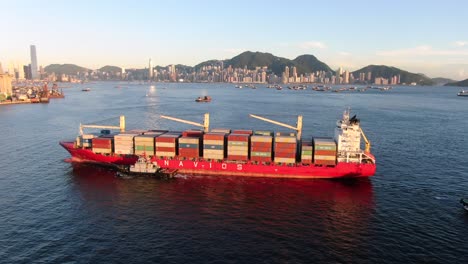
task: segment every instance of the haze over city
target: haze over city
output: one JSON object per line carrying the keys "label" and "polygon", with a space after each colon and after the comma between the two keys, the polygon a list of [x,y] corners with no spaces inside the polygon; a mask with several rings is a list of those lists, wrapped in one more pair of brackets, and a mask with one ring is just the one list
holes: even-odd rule
{"label": "haze over city", "polygon": [[112,65],[128,68],[145,68],[148,58],[153,59],[155,65],[183,64],[191,66],[210,59],[226,59],[248,50],[265,52],[291,59],[303,54],[311,54],[334,68],[340,67],[355,70],[370,64],[389,65],[413,72],[423,73],[431,77],[446,77],[459,80],[468,78],[468,36],[466,32],[468,3],[464,1],[424,2],[408,3],[404,1],[394,1],[390,3],[377,3],[373,1],[337,1],[317,2],[299,1],[292,3],[283,3],[267,1],[247,1],[225,2],[221,1],[149,2],[79,1],[50,1],[46,3],[31,1],[16,2],[9,1],[2,4],[2,20],[4,27],[4,41],[0,42],[0,62],[6,66],[9,62],[29,64],[29,45],[36,45],[38,49],[38,63],[44,66],[54,63],[71,63],[90,68]]}

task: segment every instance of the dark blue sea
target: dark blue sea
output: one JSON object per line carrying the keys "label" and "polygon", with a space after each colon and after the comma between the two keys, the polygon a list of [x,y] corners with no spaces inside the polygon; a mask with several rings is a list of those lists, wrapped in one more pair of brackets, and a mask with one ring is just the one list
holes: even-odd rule
{"label": "dark blue sea", "polygon": [[[76,85],[63,89],[66,99],[54,99],[48,104],[37,104],[0,106],[0,263],[330,263],[468,263],[468,216],[459,203],[460,197],[468,197],[468,98],[456,97],[459,87],[395,87],[390,91],[369,90],[365,92],[350,92],[336,93],[307,90],[274,90],[258,84],[256,89],[236,89],[233,84],[188,84],[162,83],[150,84],[102,82]],[[195,127],[159,118],[166,115],[202,122],[204,113],[211,113],[211,127],[224,128],[286,130],[247,116],[252,113],[294,125],[298,114],[304,115],[304,137],[319,136],[333,136],[336,121],[347,107],[361,119],[361,124],[372,144],[372,151],[378,161],[376,176],[364,180],[348,181],[186,176],[179,175],[173,180],[160,180],[148,178],[116,178],[114,172],[104,168],[71,164],[65,161],[70,155],[57,144],[62,139],[75,139],[81,123],[109,124],[118,125],[118,115],[126,115],[128,129],[162,129],[181,130]],[[214,100],[210,103],[195,103],[194,98],[209,94]],[[92,88],[90,92],[81,92],[86,87]]]}

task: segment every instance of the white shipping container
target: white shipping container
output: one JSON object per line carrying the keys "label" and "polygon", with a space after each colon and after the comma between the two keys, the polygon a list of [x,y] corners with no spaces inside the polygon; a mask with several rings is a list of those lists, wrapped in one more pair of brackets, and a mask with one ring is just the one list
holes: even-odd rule
{"label": "white shipping container", "polygon": [[223,155],[224,154],[224,150],[207,149],[204,149],[203,152],[205,154],[219,154]]}
{"label": "white shipping container", "polygon": [[336,158],[336,156],[332,156],[320,155],[315,155],[314,158],[316,160],[335,160]]}
{"label": "white shipping container", "polygon": [[203,144],[212,145],[224,145],[224,141],[222,140],[205,140],[204,139]]}
{"label": "white shipping container", "polygon": [[83,134],[82,137],[84,139],[92,139],[98,136],[95,135],[93,134]]}

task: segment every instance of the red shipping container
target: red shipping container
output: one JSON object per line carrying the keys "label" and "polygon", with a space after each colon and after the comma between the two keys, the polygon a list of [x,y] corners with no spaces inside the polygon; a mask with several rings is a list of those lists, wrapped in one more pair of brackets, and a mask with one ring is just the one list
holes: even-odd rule
{"label": "red shipping container", "polygon": [[248,142],[249,140],[249,135],[245,134],[234,134],[230,133],[232,134],[228,135],[228,141],[233,141]]}
{"label": "red shipping container", "polygon": [[234,160],[232,161],[239,160],[244,161],[248,160],[248,156],[247,155],[243,156],[245,155],[228,155],[227,158],[229,160]]}
{"label": "red shipping container", "polygon": [[232,134],[241,134],[252,135],[253,133],[253,131],[251,130],[234,130],[233,129]]}
{"label": "red shipping container", "polygon": [[321,160],[316,160],[314,163],[314,164],[319,165],[336,165],[336,162],[335,161]]}
{"label": "red shipping container", "polygon": [[174,147],[156,147],[156,151],[161,152],[175,152],[176,150],[176,148]]}
{"label": "red shipping container", "polygon": [[183,132],[182,131],[182,136],[185,137],[201,137],[203,136],[203,132],[199,130],[187,130]]}
{"label": "red shipping container", "polygon": [[156,138],[155,137],[156,142],[163,142],[174,143],[179,136],[171,136],[169,137],[165,134],[164,134],[160,136]]}
{"label": "red shipping container", "polygon": [[251,142],[251,147],[267,148],[272,148],[273,144],[268,142]]}
{"label": "red shipping container", "polygon": [[267,148],[269,147],[251,147],[251,152],[272,152],[272,148],[271,147]]}
{"label": "red shipping container", "polygon": [[287,149],[296,150],[297,146],[295,143],[275,143],[275,149]]}
{"label": "red shipping container", "polygon": [[208,133],[204,134],[203,139],[206,140],[219,140],[224,141],[225,137],[225,134],[223,133],[213,132]]}
{"label": "red shipping container", "polygon": [[296,154],[296,150],[294,149],[290,149],[278,148],[273,151],[276,153],[288,153],[294,155]]}
{"label": "red shipping container", "polygon": [[296,154],[295,153],[287,152],[277,152],[275,151],[274,155],[275,157],[284,158],[296,158]]}
{"label": "red shipping container", "polygon": [[271,162],[273,160],[269,157],[264,157],[252,156],[251,159],[251,161],[267,162]]}
{"label": "red shipping container", "polygon": [[314,153],[314,155],[318,155],[331,156],[336,156],[337,152],[332,150],[315,150]]}
{"label": "red shipping container", "polygon": [[179,155],[182,156],[199,156],[200,152],[198,149],[188,148],[180,148],[179,151]]}

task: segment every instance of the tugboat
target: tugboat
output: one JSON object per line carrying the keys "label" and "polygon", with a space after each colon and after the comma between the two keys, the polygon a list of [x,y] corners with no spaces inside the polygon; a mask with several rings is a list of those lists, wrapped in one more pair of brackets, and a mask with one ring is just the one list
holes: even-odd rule
{"label": "tugboat", "polygon": [[175,169],[171,170],[162,168],[157,165],[158,164],[153,163],[148,159],[144,156],[140,156],[134,165],[119,167],[118,166],[119,170],[116,175],[120,177],[131,176],[145,176],[161,178],[169,179],[174,177],[177,172]]}
{"label": "tugboat", "polygon": [[199,102],[211,102],[211,100],[212,100],[210,96],[206,96],[202,97],[199,97],[194,101]]}
{"label": "tugboat", "polygon": [[463,198],[459,200],[461,201],[460,202],[463,206],[466,211],[468,211],[468,198]]}

